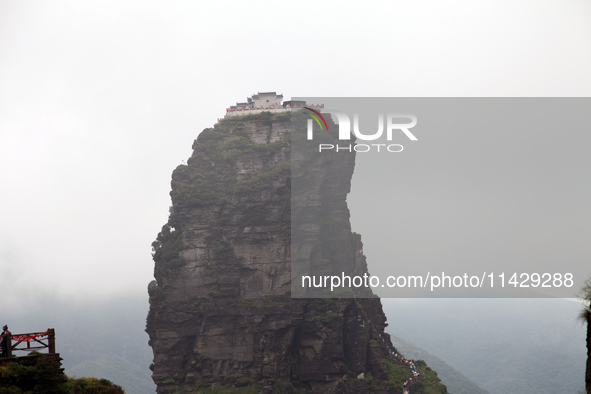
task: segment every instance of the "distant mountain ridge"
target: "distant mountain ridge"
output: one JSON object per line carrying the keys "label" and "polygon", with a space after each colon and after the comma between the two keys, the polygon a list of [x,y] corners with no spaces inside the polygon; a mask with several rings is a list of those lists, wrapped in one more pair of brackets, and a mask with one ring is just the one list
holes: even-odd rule
{"label": "distant mountain ridge", "polygon": [[577,303],[561,299],[382,299],[388,319],[390,332],[440,358],[491,394],[537,394],[576,393],[584,387],[586,350],[585,345],[585,327],[576,318],[581,306]]}

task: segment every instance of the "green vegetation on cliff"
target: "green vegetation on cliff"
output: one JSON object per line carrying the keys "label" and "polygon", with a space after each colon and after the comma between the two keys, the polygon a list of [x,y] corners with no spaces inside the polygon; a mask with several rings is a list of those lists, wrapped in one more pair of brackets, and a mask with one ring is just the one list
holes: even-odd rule
{"label": "green vegetation on cliff", "polygon": [[[181,267],[183,262],[179,255],[179,253],[182,248],[182,242],[179,231],[175,231],[170,225],[166,224],[162,228],[156,239],[152,244],[153,253],[152,256],[155,263],[154,277],[161,284],[165,276],[172,270]],[[163,298],[163,294],[155,288],[152,293],[149,288],[151,302],[160,302]]]}
{"label": "green vegetation on cliff", "polygon": [[[268,112],[244,117],[224,119],[211,128],[203,130],[193,144],[194,152],[187,165],[178,166],[173,173],[171,197],[175,206],[190,206],[236,202],[242,194],[260,190],[267,187],[270,181],[277,179],[282,175],[288,175],[290,170],[290,162],[288,157],[278,162],[270,164],[270,160],[283,149],[289,149],[290,141],[289,136],[277,142],[271,143],[254,143],[245,133],[244,121],[255,122],[259,127],[270,128],[273,122],[282,121],[288,123],[290,118],[288,114],[273,115]],[[236,164],[238,158],[251,155],[259,160],[262,171],[250,175],[244,179],[238,180]]]}
{"label": "green vegetation on cliff", "polygon": [[441,379],[438,377],[437,373],[430,368],[423,360],[417,360],[416,362],[417,368],[421,376],[421,380],[417,382],[410,387],[410,393],[435,394],[447,394],[448,392],[446,386],[441,383]]}
{"label": "green vegetation on cliff", "polygon": [[16,358],[9,360],[2,360],[0,367],[0,394],[54,393],[59,394],[124,394],[122,388],[105,379],[100,379],[87,377],[77,378],[70,378],[63,374],[63,370],[57,357],[46,355],[38,354],[34,355]]}

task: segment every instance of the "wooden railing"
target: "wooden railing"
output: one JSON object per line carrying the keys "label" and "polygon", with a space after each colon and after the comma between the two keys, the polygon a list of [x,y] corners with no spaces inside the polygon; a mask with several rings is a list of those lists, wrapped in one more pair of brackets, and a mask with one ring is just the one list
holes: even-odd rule
{"label": "wooden railing", "polygon": [[[19,334],[11,334],[6,336],[6,356],[11,358],[14,351],[29,351],[48,348],[48,354],[55,354],[55,331],[52,327],[43,332]],[[31,346],[31,341],[35,346]],[[22,345],[27,347],[18,347]]]}

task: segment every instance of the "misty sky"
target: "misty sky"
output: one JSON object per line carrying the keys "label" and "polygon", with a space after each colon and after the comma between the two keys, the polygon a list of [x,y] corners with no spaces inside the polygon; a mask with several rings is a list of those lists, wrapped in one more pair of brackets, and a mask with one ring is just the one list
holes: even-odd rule
{"label": "misty sky", "polygon": [[80,299],[144,292],[154,273],[150,246],[168,216],[171,171],[191,155],[191,145],[198,133],[224,115],[226,107],[259,91],[275,91],[290,96],[429,96],[591,96],[591,3],[583,0],[477,1],[417,1],[325,2],[73,1],[0,1],[0,287],[5,301],[27,301],[49,294]]}

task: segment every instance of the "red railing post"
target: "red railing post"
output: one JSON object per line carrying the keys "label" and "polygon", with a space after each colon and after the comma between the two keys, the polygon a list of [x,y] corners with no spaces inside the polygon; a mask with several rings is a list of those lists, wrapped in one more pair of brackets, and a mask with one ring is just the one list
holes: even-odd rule
{"label": "red railing post", "polygon": [[7,350],[6,356],[7,358],[11,358],[12,356],[12,335],[9,333],[4,340],[5,340],[6,352]]}
{"label": "red railing post", "polygon": [[55,354],[55,332],[53,328],[49,328],[51,329],[48,329],[48,353],[53,354]]}

